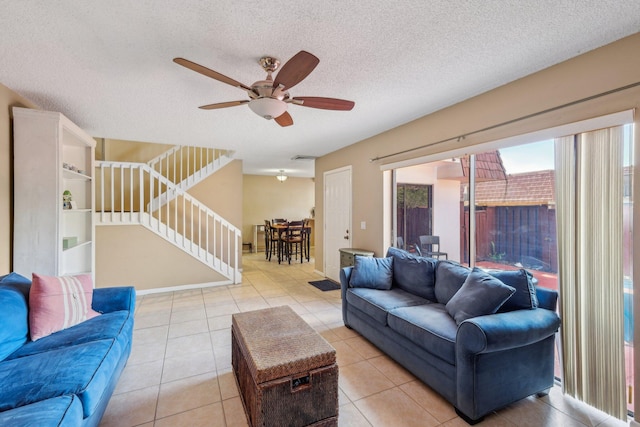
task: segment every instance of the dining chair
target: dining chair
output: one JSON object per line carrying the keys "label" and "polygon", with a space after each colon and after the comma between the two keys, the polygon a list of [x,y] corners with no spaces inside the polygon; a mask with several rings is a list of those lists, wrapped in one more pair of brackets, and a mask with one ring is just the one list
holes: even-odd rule
{"label": "dining chair", "polygon": [[285,250],[285,256],[290,265],[293,254],[295,253],[297,259],[299,253],[301,263],[303,262],[304,254],[304,221],[290,221],[283,237],[283,241]]}
{"label": "dining chair", "polygon": [[271,222],[269,220],[265,220],[265,258],[270,261],[273,254],[276,253],[279,258],[280,256],[279,252],[280,246],[280,238],[279,231],[271,226]]}
{"label": "dining chair", "polygon": [[429,235],[419,235],[419,241],[417,247],[419,249],[419,253],[424,256],[440,259],[440,256],[444,256],[448,260],[448,253],[440,251],[440,247],[439,236]]}

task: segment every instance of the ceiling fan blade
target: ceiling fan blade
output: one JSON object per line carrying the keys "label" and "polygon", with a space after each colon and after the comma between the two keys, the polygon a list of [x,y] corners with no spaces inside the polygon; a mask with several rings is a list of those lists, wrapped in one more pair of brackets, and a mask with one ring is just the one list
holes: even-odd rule
{"label": "ceiling fan blade", "polygon": [[239,101],[231,101],[227,102],[219,103],[205,105],[198,107],[201,109],[208,110],[224,108],[236,106],[246,104],[250,102],[249,100],[241,100]]}
{"label": "ceiling fan blade", "polygon": [[346,111],[351,110],[354,106],[356,102],[345,100],[332,98],[318,97],[295,97],[291,100],[294,104],[301,105],[307,107],[331,110],[341,110]]}
{"label": "ceiling fan blade", "polygon": [[281,115],[279,116],[274,119],[280,126],[284,127],[293,125],[293,120],[289,113],[286,111]]}
{"label": "ceiling fan blade", "polygon": [[282,67],[275,78],[274,85],[274,89],[281,85],[286,89],[290,89],[308,76],[319,63],[319,59],[313,55],[305,51],[300,51],[286,63]]}
{"label": "ceiling fan blade", "polygon": [[173,61],[178,64],[211,78],[219,81],[245,90],[246,91],[250,92],[251,88],[235,80],[217,72],[198,64],[183,58],[174,58]]}

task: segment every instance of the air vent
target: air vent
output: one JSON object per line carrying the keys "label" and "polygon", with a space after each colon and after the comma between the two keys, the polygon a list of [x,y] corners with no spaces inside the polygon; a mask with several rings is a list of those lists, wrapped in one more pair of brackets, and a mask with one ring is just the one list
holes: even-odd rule
{"label": "air vent", "polygon": [[316,159],[317,158],[316,156],[306,155],[297,155],[291,158],[291,160],[292,160],[311,161]]}

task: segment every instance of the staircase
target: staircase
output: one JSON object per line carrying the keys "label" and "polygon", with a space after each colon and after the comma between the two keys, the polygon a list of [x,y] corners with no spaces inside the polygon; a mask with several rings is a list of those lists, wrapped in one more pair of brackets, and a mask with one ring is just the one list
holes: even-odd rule
{"label": "staircase", "polygon": [[230,153],[219,150],[194,147],[176,146],[147,163],[96,161],[96,225],[141,225],[211,268],[236,284],[242,281],[238,262],[242,243],[241,231],[189,194],[187,190],[231,161]]}
{"label": "staircase", "polygon": [[[186,191],[229,163],[232,159],[233,152],[209,148],[186,146],[175,146],[153,159],[147,163],[151,168],[183,190]],[[162,193],[151,201],[152,210],[158,209],[170,200],[170,194]]]}

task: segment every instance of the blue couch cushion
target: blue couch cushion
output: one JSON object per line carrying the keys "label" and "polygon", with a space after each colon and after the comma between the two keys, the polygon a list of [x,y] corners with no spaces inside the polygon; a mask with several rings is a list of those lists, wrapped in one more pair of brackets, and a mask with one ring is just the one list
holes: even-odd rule
{"label": "blue couch cushion", "polygon": [[12,409],[50,398],[73,394],[77,395],[82,403],[84,418],[91,416],[99,404],[113,377],[118,377],[122,359],[126,359],[128,348],[124,342],[112,339],[103,340],[80,344],[10,360],[5,360],[0,365],[0,411]]}
{"label": "blue couch cushion", "polygon": [[133,317],[129,311],[116,311],[93,318],[79,324],[34,341],[30,341],[8,357],[8,360],[19,358],[74,345],[118,337],[120,336],[129,340],[132,335],[133,327]]}
{"label": "blue couch cushion", "polygon": [[368,257],[360,256],[356,256],[354,265],[349,284],[353,287],[361,287],[384,290],[391,289],[393,281],[393,257],[381,258]]}
{"label": "blue couch cushion", "polygon": [[393,277],[395,286],[414,294],[421,296],[431,301],[436,302],[435,288],[436,276],[435,274],[438,261],[432,258],[417,256],[400,249],[394,247],[390,247],[387,252],[387,257],[393,257],[394,261]]}
{"label": "blue couch cushion", "polygon": [[396,288],[387,291],[364,288],[350,288],[346,294],[347,301],[356,308],[370,316],[383,326],[387,326],[387,315],[388,311],[399,307],[415,306],[416,305],[429,304],[428,300]]}
{"label": "blue couch cushion", "polygon": [[486,272],[508,285],[516,289],[515,293],[500,307],[499,312],[504,312],[522,309],[534,309],[538,307],[538,302],[536,289],[533,277],[531,273],[524,269],[517,270],[490,270]]}
{"label": "blue couch cushion", "polygon": [[398,308],[390,311],[388,318],[388,324],[391,329],[423,349],[450,364],[455,366],[455,344],[457,329],[457,325],[453,318],[448,314],[443,304],[432,303],[428,305]]}
{"label": "blue couch cushion", "polygon": [[438,303],[447,304],[450,300],[462,286],[470,272],[470,269],[452,261],[443,260],[438,262],[436,269],[436,276],[435,295]]}
{"label": "blue couch cushion", "polygon": [[0,277],[0,361],[4,359],[27,342],[29,336],[28,321],[28,298],[29,288],[31,283],[29,279],[15,273]]}
{"label": "blue couch cushion", "polygon": [[515,292],[515,288],[507,285],[496,278],[478,268],[474,268],[467,278],[462,286],[448,302],[445,307],[447,311],[454,319],[458,325],[469,318],[495,313]]}
{"label": "blue couch cushion", "polygon": [[76,427],[82,425],[83,421],[83,415],[82,406],[78,397],[72,395],[68,395],[44,400],[8,411],[0,412],[0,426],[7,426],[70,427]]}

